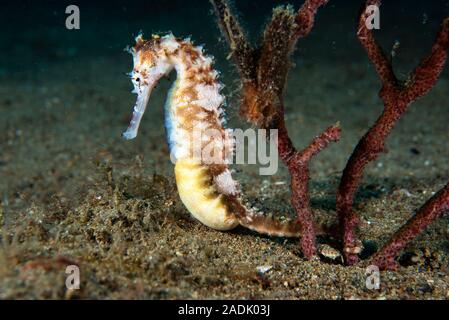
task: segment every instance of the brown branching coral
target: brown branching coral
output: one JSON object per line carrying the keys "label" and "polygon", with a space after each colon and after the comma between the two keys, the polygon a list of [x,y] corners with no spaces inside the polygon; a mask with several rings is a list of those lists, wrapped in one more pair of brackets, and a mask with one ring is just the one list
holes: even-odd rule
{"label": "brown branching coral", "polygon": [[230,56],[234,58],[242,81],[242,99],[240,109],[241,115],[252,124],[267,129],[278,129],[278,151],[280,157],[289,170],[291,177],[292,204],[297,214],[301,232],[301,246],[304,256],[309,259],[316,254],[315,234],[313,216],[311,209],[308,191],[309,173],[309,164],[312,158],[329,144],[339,139],[341,130],[338,124],[330,127],[314,139],[310,145],[303,150],[297,150],[290,138],[285,124],[283,95],[288,73],[292,65],[290,58],[298,39],[307,36],[313,27],[315,15],[319,7],[323,6],[329,0],[307,0],[296,14],[291,7],[279,7],[274,10],[272,18],[266,27],[259,46],[252,47],[238,21],[232,13],[226,0],[211,0],[221,28],[229,44],[231,52]]}
{"label": "brown branching coral", "polygon": [[[363,177],[364,170],[368,163],[375,160],[385,148],[385,141],[397,122],[405,113],[410,104],[430,91],[438,79],[443,69],[447,57],[449,42],[449,19],[445,20],[429,54],[412,73],[406,81],[400,81],[395,75],[391,62],[375,40],[372,32],[366,25],[368,14],[366,8],[371,5],[380,6],[381,0],[368,0],[360,16],[358,28],[358,37],[375,67],[382,82],[382,88],[380,92],[380,96],[384,104],[383,112],[376,122],[363,137],[357,145],[346,166],[339,187],[337,197],[337,211],[339,215],[343,240],[343,247],[346,263],[351,265],[357,263],[360,247],[355,231],[360,219],[353,208],[354,197]],[[412,238],[440,215],[434,213],[432,208],[438,200],[432,200],[429,204],[422,208],[419,215],[415,216],[398,234],[393,237],[389,244],[378,253],[373,261],[381,263],[382,267],[389,267],[394,255]],[[439,197],[447,204],[447,191],[444,199],[444,191]],[[443,211],[445,206],[440,205]]]}
{"label": "brown branching coral", "polygon": [[261,44],[255,48],[250,44],[244,31],[236,18],[232,13],[226,0],[211,0],[222,31],[228,41],[231,51],[229,56],[233,58],[240,73],[243,87],[242,102],[240,108],[241,115],[253,124],[263,127],[270,127],[282,114],[281,105],[283,101],[282,96],[284,92],[288,72],[292,66],[290,58],[298,39],[307,36],[313,27],[314,17],[318,8],[326,4],[328,0],[307,0],[296,14],[291,7],[278,7],[274,9],[273,15],[263,34]]}

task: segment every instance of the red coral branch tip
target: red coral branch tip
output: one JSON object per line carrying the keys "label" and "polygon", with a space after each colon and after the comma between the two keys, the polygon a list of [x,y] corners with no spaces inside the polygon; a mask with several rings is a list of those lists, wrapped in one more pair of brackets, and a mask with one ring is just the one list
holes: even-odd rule
{"label": "red coral branch tip", "polygon": [[341,135],[341,130],[340,123],[338,123],[328,128],[320,135],[315,138],[308,147],[301,152],[296,155],[296,161],[302,162],[304,163],[310,161],[313,156],[317,155],[320,151],[324,149],[332,142],[336,142],[340,139]]}
{"label": "red coral branch tip", "polygon": [[317,11],[319,7],[323,6],[329,2],[329,0],[306,0],[305,2],[299,10],[296,19],[297,29],[295,33],[295,38],[300,38],[304,37],[308,35],[312,29],[314,24]]}
{"label": "red coral branch tip", "polygon": [[408,243],[427,228],[429,224],[436,220],[444,215],[449,213],[449,183],[430,199],[426,204],[422,206],[414,216],[389,240],[385,246],[381,248],[377,254],[371,259],[370,264],[378,266],[382,270],[395,270],[398,268],[398,264],[395,260],[397,256],[405,247]]}

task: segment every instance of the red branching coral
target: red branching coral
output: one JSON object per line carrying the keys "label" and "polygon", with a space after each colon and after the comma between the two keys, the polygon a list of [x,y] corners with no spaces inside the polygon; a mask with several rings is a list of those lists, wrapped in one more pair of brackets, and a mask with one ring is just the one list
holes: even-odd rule
{"label": "red branching coral", "polygon": [[[272,19],[266,28],[260,46],[254,47],[247,41],[245,33],[232,13],[226,0],[211,0],[218,18],[219,25],[227,39],[242,80],[242,99],[239,112],[250,123],[266,129],[278,129],[278,147],[279,155],[291,175],[292,204],[297,214],[301,235],[301,247],[305,258],[312,258],[316,253],[315,230],[308,189],[309,175],[309,164],[312,158],[331,142],[337,141],[340,137],[341,131],[338,124],[329,128],[313,140],[311,144],[303,150],[297,150],[289,136],[285,122],[283,95],[288,72],[291,66],[290,57],[299,39],[308,35],[313,27],[316,11],[329,0],[307,0],[296,14],[291,7],[279,7],[274,10]],[[362,180],[365,167],[385,150],[385,141],[397,122],[404,114],[411,103],[429,92],[439,78],[446,61],[449,43],[449,19],[445,20],[428,57],[423,60],[406,81],[399,80],[394,73],[391,60],[378,45],[371,30],[367,26],[366,22],[369,16],[366,9],[372,5],[380,6],[381,0],[368,0],[359,18],[358,37],[378,73],[382,83],[380,96],[384,104],[384,109],[382,114],[357,145],[344,170],[337,194],[337,211],[339,216],[344,256],[347,264],[352,265],[358,262],[358,254],[362,248],[355,231],[360,219],[353,208],[355,194]],[[370,260],[382,269],[395,268],[395,257],[404,246],[432,222],[448,210],[448,186],[433,198]]]}
{"label": "red branching coral", "polygon": [[386,245],[379,250],[370,261],[370,264],[375,265],[384,270],[386,269],[393,270],[397,269],[398,265],[395,259],[398,253],[406,246],[408,242],[415,238],[419,234],[431,223],[445,214],[449,213],[449,183],[430,199],[426,204],[422,206],[414,216],[388,241]]}
{"label": "red branching coral", "polygon": [[[339,215],[343,242],[343,249],[346,263],[350,265],[357,263],[358,259],[357,253],[361,250],[355,231],[360,219],[353,208],[354,196],[361,182],[366,165],[377,158],[380,153],[384,151],[385,141],[397,122],[405,113],[409,105],[420,97],[428,93],[435,84],[443,69],[447,56],[449,41],[449,19],[445,20],[428,57],[423,60],[406,81],[399,81],[395,75],[390,61],[374,39],[373,32],[367,28],[366,23],[368,14],[364,8],[359,20],[358,37],[375,67],[382,82],[382,88],[380,92],[380,96],[384,104],[384,110],[382,114],[357,145],[344,170],[337,195],[337,211]],[[430,209],[424,206],[422,215],[426,218],[417,218],[410,222],[406,228],[399,231],[398,235],[394,236],[389,245],[376,256],[375,261],[382,261],[382,266],[390,265],[392,253],[397,253],[397,248],[402,248],[406,241],[426,226],[432,220],[439,215],[426,214]],[[380,6],[381,0],[367,0],[365,9],[371,5]]]}
{"label": "red branching coral", "polygon": [[218,22],[228,42],[242,80],[242,99],[240,109],[241,115],[251,123],[260,127],[268,129],[278,129],[278,149],[280,157],[289,170],[291,177],[292,204],[297,214],[301,235],[301,246],[304,256],[309,259],[316,255],[315,232],[313,214],[311,209],[308,191],[309,173],[309,164],[313,156],[326,147],[331,142],[337,141],[340,136],[340,129],[338,124],[330,127],[320,135],[314,139],[308,147],[301,151],[295,148],[290,138],[285,124],[283,96],[288,72],[291,66],[290,57],[298,39],[307,36],[313,27],[315,16],[318,8],[326,4],[329,0],[307,0],[296,14],[291,7],[279,7],[274,9],[272,18],[266,28],[260,45],[255,48],[250,45],[244,32],[229,8],[227,1],[223,0],[211,0],[218,18]]}
{"label": "red branching coral", "polygon": [[307,36],[311,31],[314,24],[315,18],[318,8],[328,3],[330,0],[307,0],[299,10],[296,19],[296,23],[297,27],[295,33],[295,37],[298,39]]}
{"label": "red branching coral", "polygon": [[[309,164],[313,156],[317,154],[326,147],[330,143],[339,140],[341,132],[339,124],[330,127],[312,141],[308,147],[301,151],[296,151],[292,145],[288,144],[287,149],[285,142],[290,140],[287,133],[279,134],[279,153],[282,159],[288,168],[291,176],[291,189],[292,195],[291,202],[297,214],[301,235],[301,246],[304,256],[309,259],[316,254],[315,229],[313,219],[313,213],[310,207],[310,203],[308,187],[309,179]],[[281,156],[282,151],[285,156]]]}

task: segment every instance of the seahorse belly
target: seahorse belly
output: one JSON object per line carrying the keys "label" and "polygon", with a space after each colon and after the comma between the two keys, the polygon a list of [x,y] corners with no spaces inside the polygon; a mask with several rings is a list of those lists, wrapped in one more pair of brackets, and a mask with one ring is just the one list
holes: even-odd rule
{"label": "seahorse belly", "polygon": [[217,193],[214,187],[209,183],[210,179],[208,175],[208,171],[206,166],[202,165],[195,159],[180,159],[176,162],[175,169],[175,173],[178,190],[181,200],[192,215],[195,218],[207,226],[214,229],[224,231],[234,229],[240,222],[229,212],[227,207],[223,200],[223,196]]}

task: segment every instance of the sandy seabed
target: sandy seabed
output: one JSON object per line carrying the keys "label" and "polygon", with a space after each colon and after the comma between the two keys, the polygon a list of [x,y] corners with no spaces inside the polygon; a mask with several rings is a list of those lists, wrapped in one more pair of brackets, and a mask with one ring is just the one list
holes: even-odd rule
{"label": "sandy seabed", "polygon": [[[134,97],[129,92],[128,78],[116,76],[104,67],[114,62],[105,60],[93,63],[80,74],[78,83],[64,82],[61,68],[48,70],[45,83],[38,80],[0,82],[0,103],[2,134],[0,138],[0,183],[2,230],[0,257],[0,298],[171,298],[334,299],[449,298],[448,258],[449,254],[448,218],[440,220],[409,245],[401,260],[403,266],[398,272],[381,272],[381,290],[368,290],[365,285],[365,267],[344,267],[338,258],[334,261],[324,258],[314,261],[304,261],[299,250],[298,241],[264,237],[241,228],[225,233],[211,230],[192,219],[178,198],[164,135],[162,106],[170,81],[164,81],[154,94],[137,140],[125,143],[120,137],[128,119]],[[357,208],[362,216],[361,235],[368,255],[385,242],[392,233],[410,217],[413,212],[444,184],[449,172],[447,128],[448,110],[445,104],[449,81],[444,77],[432,92],[413,106],[388,141],[389,152],[369,167],[359,195]],[[332,66],[312,66],[305,64],[300,71],[308,75],[307,81],[293,71],[286,99],[288,120],[294,141],[303,146],[322,129],[339,119],[344,131],[341,142],[324,151],[313,163],[311,188],[312,204],[320,224],[329,225],[335,223],[335,191],[342,168],[355,143],[382,108],[377,96],[378,81],[365,65],[352,64],[344,73]],[[236,169],[246,197],[269,213],[293,215],[289,204],[288,176],[283,168],[276,176],[260,177],[255,166],[242,166]],[[72,293],[65,288],[66,264],[79,264],[81,273],[81,290]],[[335,247],[339,244],[332,237],[319,237],[320,243]],[[235,107],[228,110],[232,122],[237,123]],[[269,271],[260,274],[259,267],[270,267]],[[96,78],[96,70],[102,70],[103,78]],[[348,88],[342,92],[334,84]],[[327,78],[320,76],[326,67]],[[331,108],[343,104],[345,108]]]}
{"label": "sandy seabed", "polygon": [[[345,267],[338,257],[334,260],[322,256],[312,262],[302,258],[297,239],[268,238],[241,228],[228,232],[218,232],[207,228],[191,218],[178,197],[163,128],[163,106],[166,94],[174,75],[163,81],[154,92],[137,140],[126,142],[119,137],[127,125],[135,97],[130,93],[131,83],[124,73],[131,69],[131,58],[119,49],[109,47],[106,55],[78,56],[70,48],[46,57],[46,67],[37,66],[35,71],[11,73],[0,67],[0,219],[2,230],[0,237],[0,298],[18,298],[209,299],[449,299],[449,218],[440,219],[408,246],[400,259],[402,268],[395,272],[381,272],[380,290],[367,290],[365,266]],[[307,41],[295,56],[297,66],[291,73],[286,96],[286,116],[292,138],[298,146],[303,146],[330,124],[340,121],[343,131],[342,140],[321,153],[312,163],[311,184],[312,207],[321,226],[335,225],[335,191],[344,166],[356,143],[381,112],[382,104],[378,96],[380,83],[352,34],[356,58],[319,50],[314,50]],[[369,166],[357,198],[356,208],[362,217],[360,232],[365,248],[362,254],[365,258],[374,252],[428,199],[447,182],[449,171],[448,106],[449,76],[446,70],[437,86],[424,98],[413,104],[393,132],[387,143],[388,152]],[[260,177],[256,166],[234,166],[246,198],[269,213],[294,217],[289,202],[289,177],[284,167],[274,176]],[[222,70],[226,96],[232,96],[227,112],[232,127],[246,126],[237,118],[236,75],[221,54],[216,68]],[[80,267],[81,289],[76,291],[66,290],[65,266],[75,264]],[[319,237],[319,243],[337,248],[338,240],[330,237]],[[36,43],[36,55],[46,54],[46,43]],[[427,50],[419,48],[418,52],[405,52],[406,56],[419,57]],[[323,55],[334,54],[334,59],[322,61],[318,51]],[[223,42],[214,49],[225,52]],[[414,65],[417,58],[405,60]],[[13,52],[26,55],[26,50]]]}

